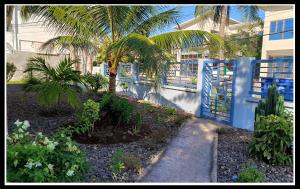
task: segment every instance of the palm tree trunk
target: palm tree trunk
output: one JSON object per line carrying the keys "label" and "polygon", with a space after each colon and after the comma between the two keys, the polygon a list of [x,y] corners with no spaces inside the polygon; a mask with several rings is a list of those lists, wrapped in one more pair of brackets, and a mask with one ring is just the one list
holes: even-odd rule
{"label": "palm tree trunk", "polygon": [[93,60],[92,55],[89,56],[90,64],[90,72],[92,75],[93,67]]}
{"label": "palm tree trunk", "polygon": [[11,24],[14,10],[14,6],[6,6],[6,27],[7,25],[6,30],[9,31],[13,28],[11,28],[12,26],[12,22]]}
{"label": "palm tree trunk", "polygon": [[[221,15],[221,19],[219,29],[219,34],[223,39],[225,35],[225,28],[227,21],[228,18],[227,17],[228,6],[223,6]],[[224,53],[224,49],[223,46],[220,50],[219,59],[221,60],[225,59]]]}
{"label": "palm tree trunk", "polygon": [[108,61],[109,71],[109,92],[110,92],[114,94],[115,94],[116,90],[116,82],[117,68],[113,69],[112,68],[112,61],[110,60]]}

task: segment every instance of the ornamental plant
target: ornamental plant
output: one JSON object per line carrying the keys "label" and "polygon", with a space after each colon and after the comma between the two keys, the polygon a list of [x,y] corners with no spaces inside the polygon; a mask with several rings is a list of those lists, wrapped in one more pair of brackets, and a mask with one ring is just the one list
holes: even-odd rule
{"label": "ornamental plant", "polygon": [[96,92],[100,89],[102,89],[107,88],[108,84],[108,79],[100,74],[95,74],[87,73],[86,75],[82,76],[83,82],[90,90]]}
{"label": "ornamental plant", "polygon": [[124,155],[124,151],[120,148],[118,148],[113,154],[112,156],[111,163],[110,167],[113,175],[115,175],[121,173],[125,168],[125,167],[124,163],[122,159]]}
{"label": "ornamental plant", "polygon": [[237,182],[252,182],[250,183],[264,182],[266,178],[265,174],[253,166],[251,166],[247,164],[246,166],[245,164],[237,177]]}
{"label": "ornamental plant", "polygon": [[7,144],[8,142],[7,151],[7,182],[69,182],[80,181],[87,170],[87,160],[85,155],[71,139],[61,132],[57,132],[54,136],[50,137],[45,136],[40,132],[35,135],[30,134],[27,130],[30,125],[28,121],[20,122],[18,119],[15,123],[17,127],[10,137],[8,135]]}
{"label": "ornamental plant", "polygon": [[75,125],[74,132],[76,132],[78,134],[84,134],[86,133],[90,135],[94,128],[94,123],[99,119],[100,105],[100,104],[90,99],[88,100],[83,105],[81,110],[77,115],[77,122]]}
{"label": "ornamental plant", "polygon": [[249,149],[251,155],[268,163],[279,165],[290,165],[292,162],[291,146],[293,139],[293,118],[291,114],[286,111],[283,115],[277,116],[272,114],[267,116],[257,116],[255,123],[255,129],[252,142]]}
{"label": "ornamental plant", "polygon": [[9,81],[11,80],[17,69],[17,68],[13,63],[7,62],[6,67],[6,80]]}

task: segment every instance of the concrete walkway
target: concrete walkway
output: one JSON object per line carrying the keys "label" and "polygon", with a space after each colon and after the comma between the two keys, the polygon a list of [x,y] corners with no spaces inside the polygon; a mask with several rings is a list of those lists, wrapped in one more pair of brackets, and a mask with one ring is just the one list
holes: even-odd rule
{"label": "concrete walkway", "polygon": [[204,119],[193,118],[185,123],[181,129],[177,137],[173,139],[163,155],[156,165],[155,164],[145,177],[142,178],[140,182],[216,182],[211,176],[215,174],[216,178],[216,165],[216,155],[214,151],[214,139],[217,135],[216,136],[215,129],[222,124],[220,124]]}

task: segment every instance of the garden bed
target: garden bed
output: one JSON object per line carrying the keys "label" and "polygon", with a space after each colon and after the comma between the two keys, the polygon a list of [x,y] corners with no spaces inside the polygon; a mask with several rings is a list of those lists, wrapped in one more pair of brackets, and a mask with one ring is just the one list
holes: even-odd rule
{"label": "garden bed", "polygon": [[261,171],[266,175],[266,182],[293,182],[293,166],[274,166],[258,160],[255,160],[249,156],[248,151],[248,147],[251,141],[252,137],[252,132],[246,130],[227,127],[222,132],[218,134],[218,182],[232,182],[232,176],[237,175],[240,171],[244,163],[249,162],[257,167]]}
{"label": "garden bed", "polygon": [[[132,102],[137,110],[143,117],[143,123],[141,133],[137,136],[133,136],[124,129],[120,129],[113,133],[113,128],[109,128],[109,124],[105,125],[98,125],[99,127],[95,129],[94,139],[90,140],[86,140],[87,138],[74,137],[82,150],[86,152],[90,167],[89,171],[84,179],[84,182],[134,182],[143,169],[149,165],[152,158],[158,154],[177,133],[179,128],[183,121],[187,119],[190,115],[180,111],[173,115],[166,112],[163,108],[158,106],[154,107],[148,104],[147,106],[140,102]],[[41,132],[45,135],[50,136],[58,129],[67,125],[72,125],[75,121],[75,111],[65,104],[62,104],[57,112],[52,113],[47,111],[37,103],[35,94],[29,94],[25,95],[21,89],[21,85],[7,85],[7,120],[8,134],[15,128],[14,122],[18,119],[21,121],[28,120],[30,124],[28,131],[34,133]],[[138,171],[130,170],[126,170],[120,174],[113,178],[110,168],[110,163],[113,153],[119,148],[123,149],[126,154],[132,154],[138,157],[141,161],[141,169]],[[153,130],[161,128],[162,127],[166,128],[166,138],[165,142],[150,144],[146,142]],[[84,101],[89,99],[100,100],[102,95],[96,95],[84,94],[79,97]],[[110,132],[104,132],[106,129]]]}

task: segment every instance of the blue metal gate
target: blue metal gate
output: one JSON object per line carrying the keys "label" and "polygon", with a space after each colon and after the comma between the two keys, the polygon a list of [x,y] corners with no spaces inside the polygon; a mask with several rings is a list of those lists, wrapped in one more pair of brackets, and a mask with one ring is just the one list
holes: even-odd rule
{"label": "blue metal gate", "polygon": [[236,64],[237,60],[209,60],[205,61],[204,60],[203,71],[201,103],[201,107],[200,111],[201,117],[203,117],[218,121],[227,124],[232,125],[233,117],[234,88],[236,71]]}

